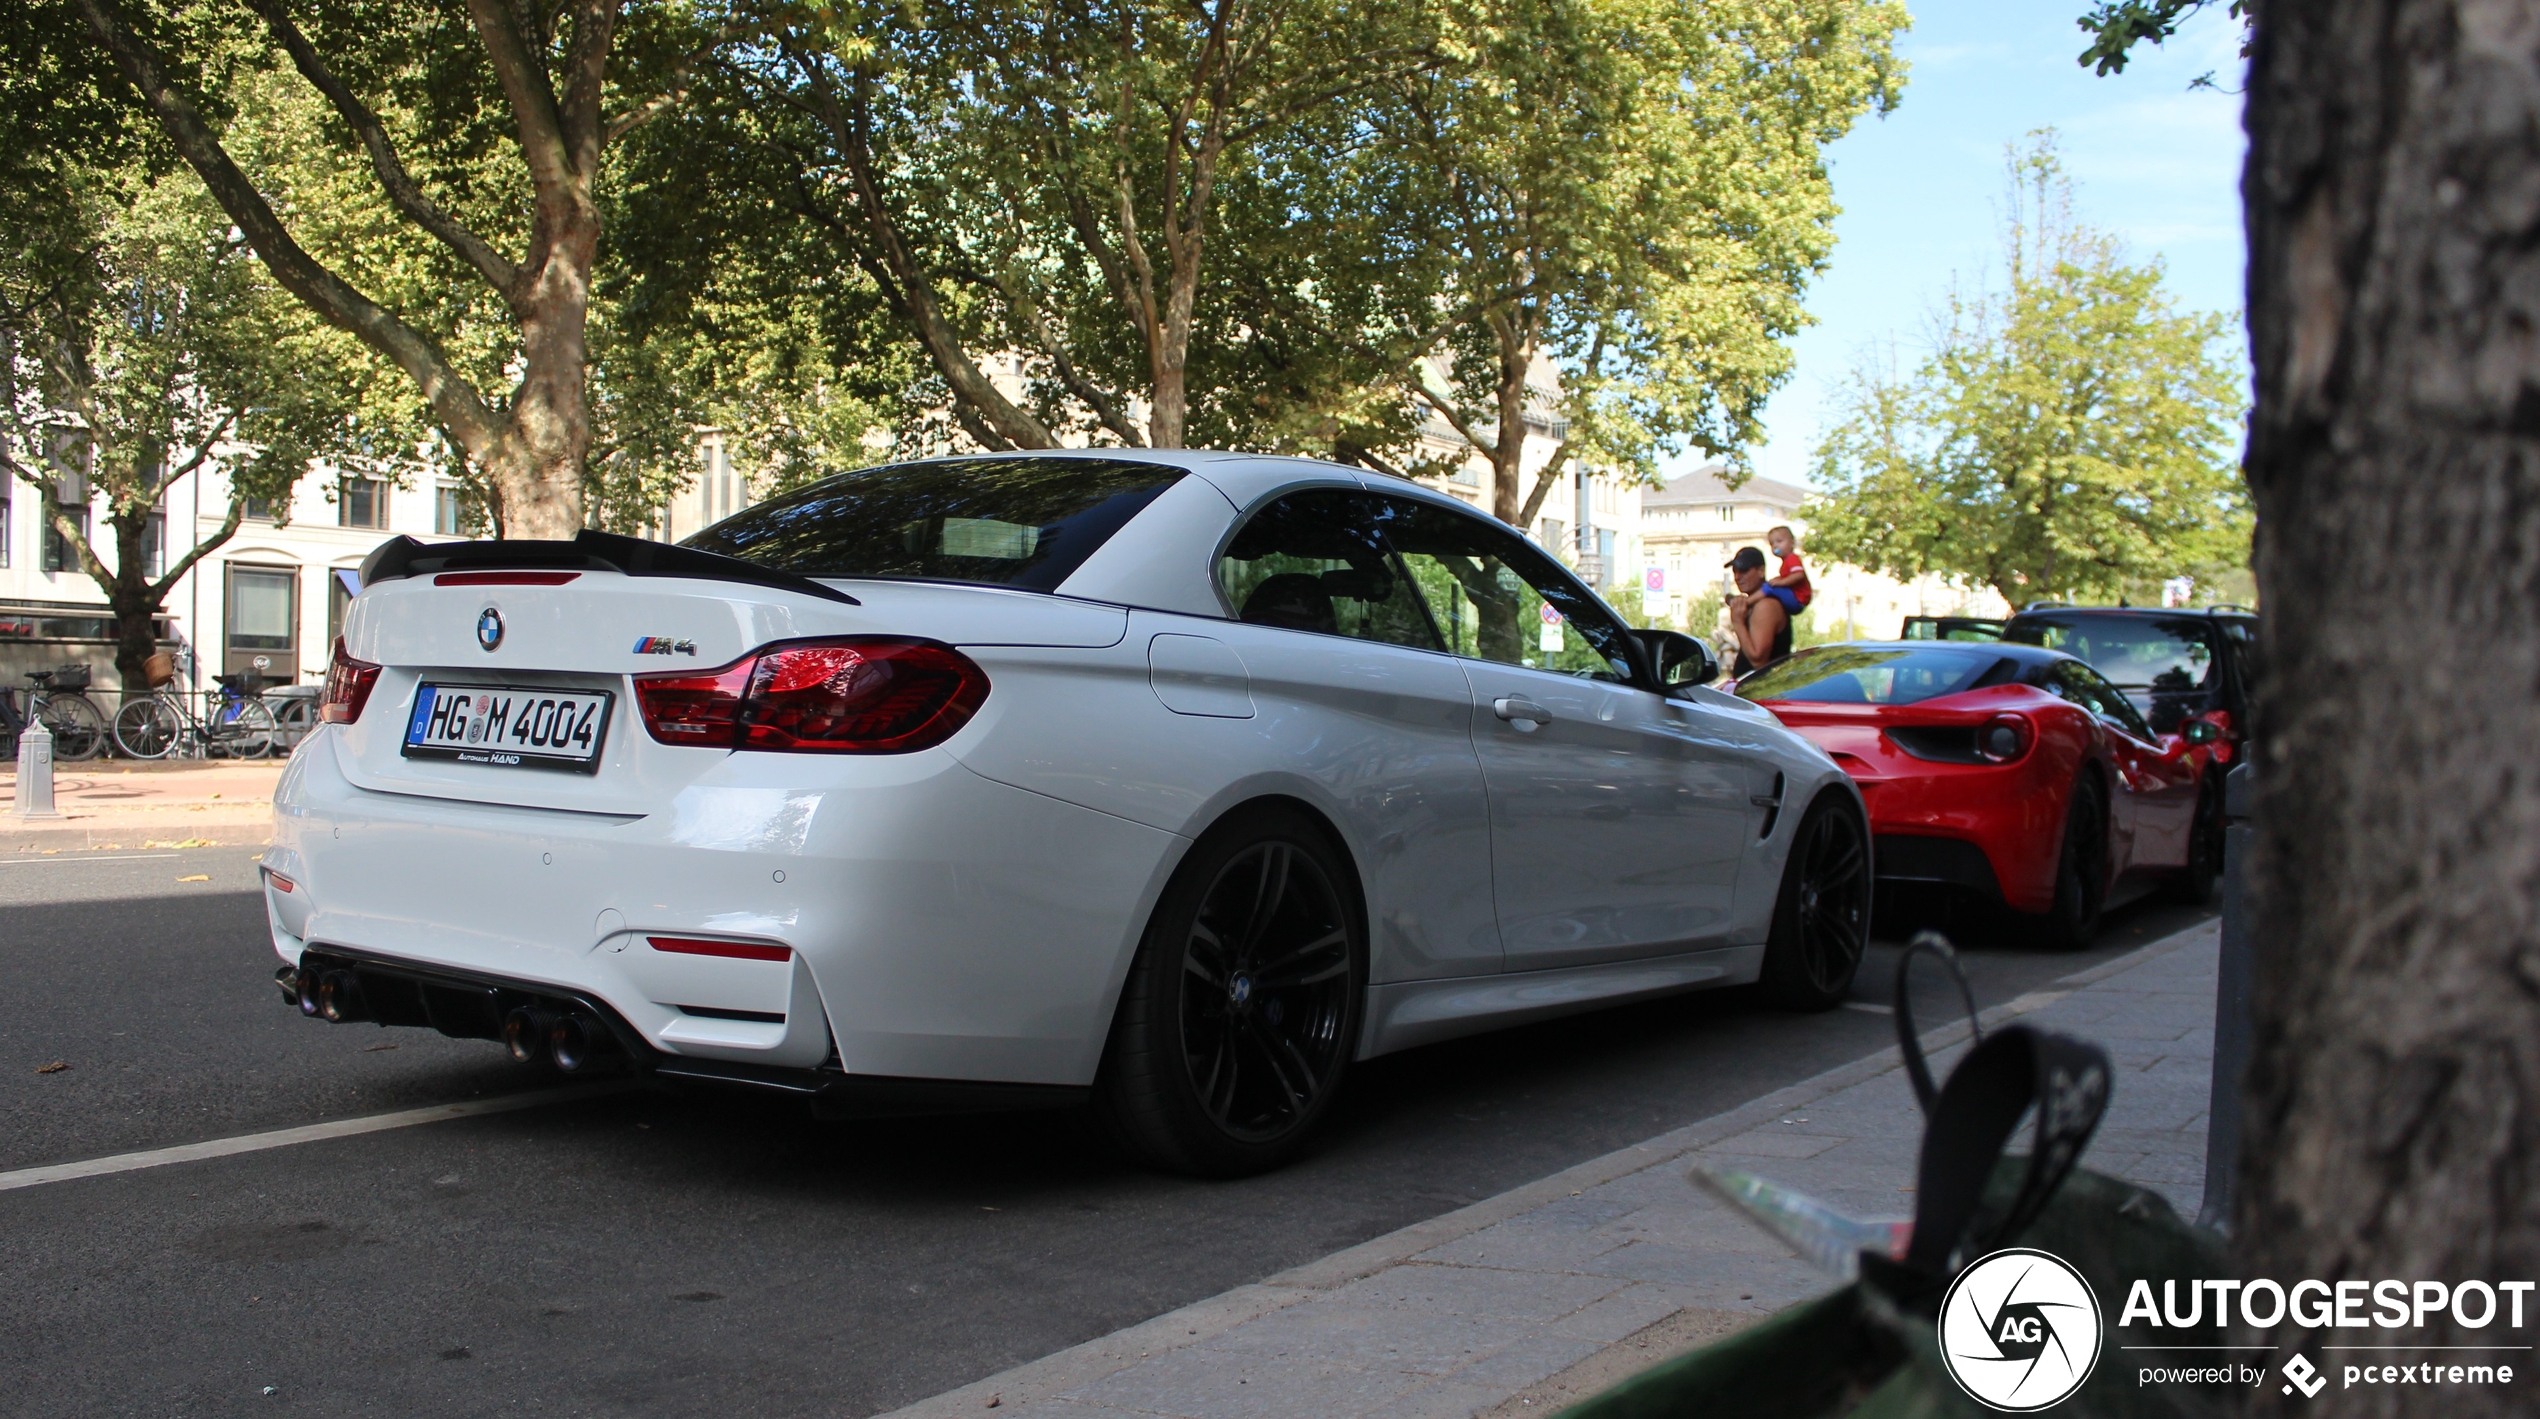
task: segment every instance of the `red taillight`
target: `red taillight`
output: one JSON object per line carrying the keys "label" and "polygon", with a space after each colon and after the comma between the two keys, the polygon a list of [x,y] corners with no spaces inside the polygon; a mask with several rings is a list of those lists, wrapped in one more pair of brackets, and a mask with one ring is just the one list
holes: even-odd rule
{"label": "red taillight", "polygon": [[321,700],[320,717],[324,723],[345,724],[357,721],[381,671],[382,666],[350,657],[340,636],[335,644]]}
{"label": "red taillight", "polygon": [[790,947],[709,939],[656,936],[647,936],[647,941],[652,949],[663,952],[760,961],[782,962],[791,959]]}
{"label": "red taillight", "polygon": [[1997,715],[1977,729],[1976,736],[1977,753],[1983,758],[1993,763],[2007,763],[2018,759],[2027,751],[2034,739],[2033,730],[2026,719],[2016,715]]}
{"label": "red taillight", "polygon": [[920,641],[859,638],[779,645],[716,671],[635,676],[636,695],[649,732],[661,743],[792,752],[896,753],[932,747],[959,731],[984,701],[990,685],[980,667],[950,647]]}

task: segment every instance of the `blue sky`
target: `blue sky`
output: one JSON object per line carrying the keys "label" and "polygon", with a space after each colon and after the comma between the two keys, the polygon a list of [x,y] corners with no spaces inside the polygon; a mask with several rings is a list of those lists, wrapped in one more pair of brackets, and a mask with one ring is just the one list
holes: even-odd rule
{"label": "blue sky", "polygon": [[2147,49],[2121,74],[2100,78],[2074,62],[2087,40],[2074,24],[2087,0],[1909,0],[1915,23],[1900,45],[1911,67],[1901,105],[1885,119],[1866,118],[1830,151],[1840,239],[1807,304],[1818,322],[1794,340],[1795,375],[1768,405],[1767,442],[1754,453],[1758,473],[1802,485],[1830,392],[1863,358],[1893,344],[1901,362],[1917,358],[1926,317],[1954,279],[1970,285],[1998,279],[2005,148],[2035,128],[2055,127],[2082,220],[2120,235],[2135,258],[2163,257],[2172,293],[2185,307],[2238,312],[2242,302],[2243,251],[2237,188],[2244,146],[2237,95],[2188,88],[2200,73],[2237,88],[2239,33],[2217,3],[2161,49]]}

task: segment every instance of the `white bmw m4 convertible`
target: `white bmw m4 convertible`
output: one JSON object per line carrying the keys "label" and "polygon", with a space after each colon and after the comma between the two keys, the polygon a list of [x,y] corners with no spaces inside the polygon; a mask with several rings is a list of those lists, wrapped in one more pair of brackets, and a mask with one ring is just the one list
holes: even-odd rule
{"label": "white bmw m4 convertible", "polygon": [[516,1057],[572,1072],[597,1064],[805,1095],[830,1115],[1090,1102],[1111,1133],[1152,1165],[1216,1176],[1268,1168],[1296,1150],[1357,1060],[1459,1034],[1688,989],[1754,983],[1783,1007],[1827,1008],[1848,990],[1869,926],[1872,848],[1858,791],[1826,756],[1761,710],[1706,686],[1717,667],[1691,637],[1631,629],[1566,569],[1505,526],[1413,483],[1299,459],[1139,450],[946,458],[861,470],[772,498],[673,546],[587,531],[572,541],[389,542],[371,557],[334,654],[321,719],[281,779],[264,889],[284,993],[306,1014],[504,1041]]}

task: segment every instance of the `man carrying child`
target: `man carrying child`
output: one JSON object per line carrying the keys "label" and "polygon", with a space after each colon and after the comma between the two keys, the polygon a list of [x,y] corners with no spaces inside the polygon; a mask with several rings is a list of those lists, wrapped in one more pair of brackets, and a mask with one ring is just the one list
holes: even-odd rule
{"label": "man carrying child", "polygon": [[1767,577],[1765,553],[1751,546],[1740,549],[1728,564],[1738,591],[1728,599],[1728,613],[1737,648],[1731,674],[1741,677],[1789,655],[1792,650],[1792,623],[1814,596],[1792,529],[1783,524],[1770,529],[1767,540],[1779,560],[1778,571]]}

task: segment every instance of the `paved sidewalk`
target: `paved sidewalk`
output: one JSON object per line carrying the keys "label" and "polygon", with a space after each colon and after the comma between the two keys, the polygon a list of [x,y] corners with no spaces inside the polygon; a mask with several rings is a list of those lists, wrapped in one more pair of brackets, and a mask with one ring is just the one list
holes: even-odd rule
{"label": "paved sidewalk", "polygon": [[55,808],[64,816],[49,820],[18,817],[15,812],[16,775],[13,764],[0,765],[0,855],[43,854],[223,844],[259,845],[271,841],[272,795],[286,761],[271,760],[236,763],[216,760],[132,763],[113,759],[55,765]]}
{"label": "paved sidewalk", "polygon": [[[1549,1413],[1661,1359],[1740,1328],[1835,1284],[1747,1220],[1686,1181],[1697,1159],[1759,1173],[1862,1217],[1909,1217],[1922,1119],[1894,1048],[1745,1106],[1433,1220],[896,1412],[895,1419],[998,1413],[1072,1419],[1463,1416]],[[1988,1023],[2015,1017],[2102,1043],[2118,1067],[2111,1105],[2085,1164],[2158,1190],[2191,1219],[2200,1205],[2219,928],[2209,922],[1985,1014]],[[1963,1051],[1964,1028],[1925,1035],[1938,1075]]]}

